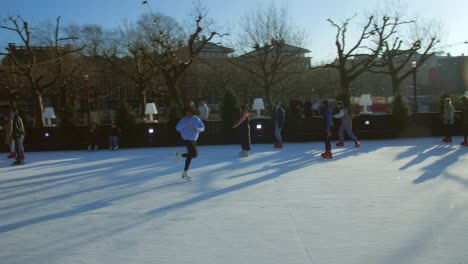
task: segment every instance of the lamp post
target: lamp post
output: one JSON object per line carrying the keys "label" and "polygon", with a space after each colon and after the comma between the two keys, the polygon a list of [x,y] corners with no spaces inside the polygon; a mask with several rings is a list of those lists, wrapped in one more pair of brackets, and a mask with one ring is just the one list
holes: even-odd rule
{"label": "lamp post", "polygon": [[418,66],[416,61],[414,61],[412,62],[413,74],[413,114],[417,113],[418,109],[417,96],[417,77],[416,79],[417,73],[417,66]]}
{"label": "lamp post", "polygon": [[83,76],[86,84],[86,102],[87,120],[87,124],[90,128],[91,124],[91,120],[90,105],[90,91],[89,78],[89,74],[88,76],[87,74]]}

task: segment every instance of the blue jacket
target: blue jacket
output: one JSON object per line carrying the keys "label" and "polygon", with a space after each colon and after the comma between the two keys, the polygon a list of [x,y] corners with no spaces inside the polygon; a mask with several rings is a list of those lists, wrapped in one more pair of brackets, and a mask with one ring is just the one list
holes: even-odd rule
{"label": "blue jacket", "polygon": [[275,123],[276,121],[277,126],[281,128],[283,127],[285,119],[285,112],[283,108],[280,107],[276,110],[275,110],[272,116],[272,119]]}
{"label": "blue jacket", "polygon": [[325,131],[331,131],[332,123],[332,112],[330,108],[327,108],[323,110],[323,114],[325,123]]}
{"label": "blue jacket", "polygon": [[205,127],[203,123],[197,116],[192,116],[194,117],[185,117],[179,121],[176,127],[176,130],[181,133],[183,140],[194,141],[198,140],[199,134],[199,133],[204,131]]}

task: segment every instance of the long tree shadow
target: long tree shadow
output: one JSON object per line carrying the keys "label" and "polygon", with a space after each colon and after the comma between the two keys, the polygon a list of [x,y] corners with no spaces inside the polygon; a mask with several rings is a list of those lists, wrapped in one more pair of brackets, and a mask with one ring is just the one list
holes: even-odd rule
{"label": "long tree shadow", "polygon": [[450,154],[423,168],[421,169],[425,172],[413,181],[414,184],[419,184],[427,182],[427,181],[435,179],[443,175],[444,175],[444,171],[451,165],[456,163],[459,159],[462,153],[466,152],[460,148],[458,148],[450,153]]}
{"label": "long tree shadow", "polygon": [[451,146],[447,145],[439,145],[428,147],[424,145],[416,145],[406,152],[405,151],[405,156],[409,157],[414,156],[415,156],[413,159],[399,169],[401,170],[405,170],[422,163],[428,159],[428,158],[445,155],[449,151],[451,150]]}

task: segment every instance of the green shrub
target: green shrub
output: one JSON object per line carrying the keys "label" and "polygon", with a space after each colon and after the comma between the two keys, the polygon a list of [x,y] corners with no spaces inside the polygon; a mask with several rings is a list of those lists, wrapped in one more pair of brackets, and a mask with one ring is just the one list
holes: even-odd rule
{"label": "green shrub", "polygon": [[72,107],[67,105],[62,111],[58,116],[59,117],[58,124],[59,129],[58,130],[61,141],[68,145],[76,144],[76,143],[80,137],[78,128],[80,124],[78,116],[76,112]]}
{"label": "green shrub", "polygon": [[395,130],[396,134],[400,134],[408,127],[410,119],[409,115],[410,111],[409,106],[404,100],[402,94],[398,93],[394,96],[394,100],[392,104],[392,125]]}
{"label": "green shrub", "polygon": [[224,95],[222,111],[223,126],[224,134],[226,138],[232,138],[234,134],[234,130],[232,128],[233,124],[239,119],[239,99],[235,92],[231,88],[227,88]]}

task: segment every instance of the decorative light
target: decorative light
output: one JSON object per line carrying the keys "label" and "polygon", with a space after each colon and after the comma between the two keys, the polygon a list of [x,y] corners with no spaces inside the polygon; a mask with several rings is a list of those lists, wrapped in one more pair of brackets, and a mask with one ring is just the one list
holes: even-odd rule
{"label": "decorative light", "polygon": [[360,97],[359,104],[359,105],[363,107],[363,111],[359,114],[365,114],[369,115],[373,113],[369,111],[368,112],[368,107],[372,106],[372,100],[370,94],[364,94]]}
{"label": "decorative light", "polygon": [[417,65],[417,61],[412,61],[412,68],[417,68],[418,64]]}
{"label": "decorative light", "polygon": [[154,122],[153,115],[158,114],[158,112],[155,103],[147,103],[145,109],[145,113],[148,117],[149,122]]}
{"label": "decorative light", "polygon": [[256,126],[257,130],[261,130],[263,128],[261,124],[257,124]]}
{"label": "decorative light", "polygon": [[46,126],[52,126],[52,123],[51,119],[55,119],[56,117],[53,107],[48,107],[44,108],[44,112],[43,115],[46,122]]}
{"label": "decorative light", "polygon": [[148,131],[149,134],[154,134],[154,129],[152,128],[151,127]]}
{"label": "decorative light", "polygon": [[369,126],[370,125],[370,121],[368,120],[366,120],[365,123],[366,126]]}
{"label": "decorative light", "polygon": [[254,104],[253,102],[252,110],[257,111],[257,117],[261,117],[261,110],[265,110],[265,107],[264,102],[262,98],[257,98],[255,99],[254,100]]}
{"label": "decorative light", "polygon": [[46,138],[50,136],[50,135],[47,131],[45,134],[44,132],[44,137],[46,137]]}

